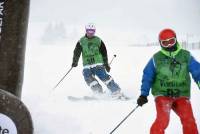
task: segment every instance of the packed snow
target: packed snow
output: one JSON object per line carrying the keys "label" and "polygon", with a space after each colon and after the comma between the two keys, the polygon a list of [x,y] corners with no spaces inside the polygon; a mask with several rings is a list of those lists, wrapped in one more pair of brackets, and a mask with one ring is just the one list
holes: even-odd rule
{"label": "packed snow", "polygon": [[[46,45],[32,44],[33,41],[28,41],[29,45],[27,45],[26,52],[25,73],[23,91],[23,97],[22,99],[29,109],[33,118],[35,134],[109,134],[114,128],[136,105],[136,100],[140,93],[140,88],[142,73],[144,66],[154,53],[160,49],[159,46],[149,47],[131,47],[126,45],[120,46],[107,46],[109,58],[110,61],[115,53],[118,56],[112,62],[110,74],[119,85],[125,94],[133,98],[131,101],[110,101],[106,100],[92,101],[86,101],[72,102],[67,99],[68,95],[76,96],[91,95],[91,91],[84,81],[82,74],[82,63],[80,58],[79,67],[73,69],[65,78],[56,89],[53,90],[53,88],[71,67],[73,51],[76,42],[72,45]],[[142,107],[139,107],[114,133],[117,134],[147,134],[155,118],[156,114],[153,98],[151,94],[148,98],[149,102]],[[198,127],[200,130],[200,120],[199,105],[200,91],[193,80],[192,83],[192,95],[191,100]],[[173,134],[171,133],[181,134],[182,132],[181,124],[179,118],[172,111],[170,123],[166,131],[166,134]],[[200,61],[199,50],[192,50],[192,54]],[[105,85],[103,90],[107,91]]]}

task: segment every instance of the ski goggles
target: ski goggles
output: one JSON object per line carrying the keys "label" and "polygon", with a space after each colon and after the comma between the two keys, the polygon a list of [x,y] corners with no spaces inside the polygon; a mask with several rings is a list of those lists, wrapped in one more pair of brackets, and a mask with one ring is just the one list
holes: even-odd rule
{"label": "ski goggles", "polygon": [[90,34],[94,34],[95,33],[95,29],[86,29],[86,33]]}
{"label": "ski goggles", "polygon": [[176,39],[177,38],[173,37],[165,40],[160,40],[160,42],[161,46],[165,48],[169,48],[175,45],[176,43]]}

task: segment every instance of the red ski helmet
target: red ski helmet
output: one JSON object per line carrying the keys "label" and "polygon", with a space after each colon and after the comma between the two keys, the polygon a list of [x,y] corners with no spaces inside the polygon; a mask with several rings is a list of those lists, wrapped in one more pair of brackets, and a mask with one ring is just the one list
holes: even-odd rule
{"label": "red ski helmet", "polygon": [[159,34],[159,39],[160,45],[164,48],[169,48],[173,47],[176,43],[177,42],[176,38],[176,34],[172,29],[166,28],[168,29],[163,29]]}

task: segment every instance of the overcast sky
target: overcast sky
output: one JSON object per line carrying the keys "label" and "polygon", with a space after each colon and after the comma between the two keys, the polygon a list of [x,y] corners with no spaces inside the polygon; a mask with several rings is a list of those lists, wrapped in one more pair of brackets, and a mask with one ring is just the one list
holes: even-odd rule
{"label": "overcast sky", "polygon": [[200,0],[31,0],[30,21],[34,23],[35,22],[57,22],[61,21],[70,26],[73,25],[76,27],[80,27],[80,30],[84,30],[84,25],[88,22],[92,22],[96,24],[97,29],[97,33],[104,37],[107,36],[111,37],[115,39],[115,37],[121,38],[122,41],[130,41],[147,40],[151,41],[157,39],[157,35],[160,30],[167,27],[173,28],[180,36],[187,34],[200,35]]}

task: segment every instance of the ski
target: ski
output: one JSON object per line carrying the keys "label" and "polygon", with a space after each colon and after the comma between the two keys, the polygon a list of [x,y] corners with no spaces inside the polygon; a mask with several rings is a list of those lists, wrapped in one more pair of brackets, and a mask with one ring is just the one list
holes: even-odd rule
{"label": "ski", "polygon": [[79,101],[83,100],[88,101],[94,100],[98,100],[98,98],[91,96],[75,97],[77,96],[67,96],[67,99],[73,101]]}
{"label": "ski", "polygon": [[67,99],[71,101],[91,101],[100,100],[105,101],[103,100],[108,101],[106,100],[113,101],[127,101],[132,100],[132,98],[125,96],[118,98],[117,98],[107,97],[109,96],[105,97],[106,96],[103,97],[88,96],[77,97],[75,96],[67,96]]}

